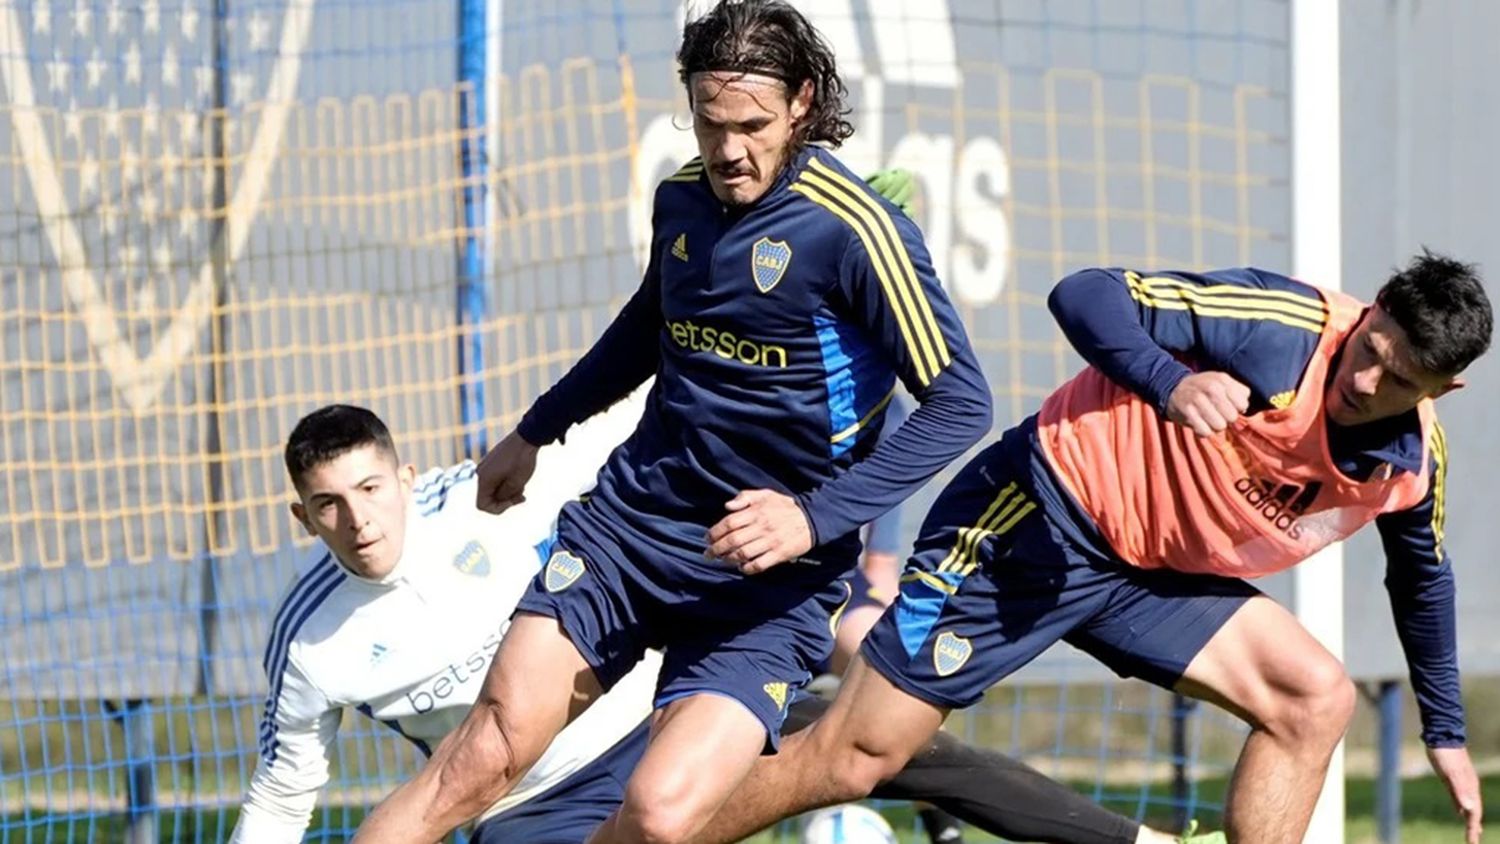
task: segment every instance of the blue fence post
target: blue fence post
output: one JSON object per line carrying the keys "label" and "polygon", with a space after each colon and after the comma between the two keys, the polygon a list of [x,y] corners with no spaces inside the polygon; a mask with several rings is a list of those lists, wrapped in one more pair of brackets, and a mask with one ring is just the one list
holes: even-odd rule
{"label": "blue fence post", "polygon": [[154,765],[156,760],[154,745],[153,711],[149,702],[142,699],[129,699],[118,705],[111,701],[104,701],[105,708],[114,719],[120,722],[124,737],[127,796],[127,844],[155,844],[159,839],[159,810],[155,801]]}
{"label": "blue fence post", "polygon": [[[456,313],[458,327],[457,350],[460,417],[464,432],[463,447],[465,456],[478,457],[488,448],[484,424],[486,414],[484,380],[486,353],[485,323],[490,314],[486,240],[486,201],[488,170],[486,152],[486,116],[487,0],[461,0],[459,5],[457,77],[459,84],[460,159],[464,232],[458,255]],[[453,844],[467,844],[463,831],[454,831]]]}
{"label": "blue fence post", "polygon": [[1379,766],[1376,796],[1377,832],[1381,844],[1398,844],[1400,837],[1401,799],[1400,756],[1402,709],[1401,683],[1394,680],[1383,680],[1378,687]]}
{"label": "blue fence post", "polygon": [[486,208],[487,176],[486,141],[486,87],[487,19],[486,0],[461,0],[459,5],[457,74],[460,85],[459,114],[464,234],[459,248],[456,312],[459,331],[457,351],[460,415],[464,431],[464,454],[476,457],[486,451],[484,372],[487,345],[483,328],[490,313],[490,299],[486,269]]}
{"label": "blue fence post", "polygon": [[1187,743],[1188,720],[1197,702],[1181,694],[1174,694],[1172,698],[1171,723],[1171,746],[1173,774],[1172,781],[1172,801],[1175,812],[1176,829],[1185,829],[1190,821],[1193,808],[1192,791],[1187,769],[1189,758]]}

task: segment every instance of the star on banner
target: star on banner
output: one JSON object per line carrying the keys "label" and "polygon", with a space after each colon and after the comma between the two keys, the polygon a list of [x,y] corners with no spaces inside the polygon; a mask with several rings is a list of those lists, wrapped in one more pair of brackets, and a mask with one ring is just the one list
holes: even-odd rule
{"label": "star on banner", "polygon": [[164,86],[171,87],[176,87],[179,83],[180,66],[175,46],[169,42],[163,50],[161,62],[161,79]]}
{"label": "star on banner", "polygon": [[265,20],[257,8],[251,14],[248,24],[250,48],[254,51],[263,49],[266,44],[270,28],[270,24]]}
{"label": "star on banner", "polygon": [[83,115],[78,109],[76,102],[70,98],[69,105],[63,113],[64,137],[80,145],[83,140]]}
{"label": "star on banner", "polygon": [[181,29],[182,36],[189,40],[196,40],[199,20],[199,14],[196,8],[191,5],[187,5],[180,13],[179,21]]}
{"label": "star on banner", "polygon": [[67,90],[67,81],[71,66],[68,61],[64,58],[59,50],[54,49],[51,60],[47,64],[48,88],[52,91],[60,93]]}
{"label": "star on banner", "polygon": [[140,85],[142,80],[142,58],[140,48],[136,42],[132,41],[127,48],[124,58],[124,72],[126,85]]}
{"label": "star on banner", "polygon": [[70,16],[73,22],[73,29],[76,34],[85,38],[89,37],[89,31],[92,12],[88,0],[75,0],[74,6]]}
{"label": "star on banner", "polygon": [[51,0],[35,0],[32,4],[32,24],[34,33],[45,33],[50,32],[51,14]]}
{"label": "star on banner", "polygon": [[108,68],[107,63],[103,60],[99,47],[95,46],[91,54],[89,61],[85,63],[85,74],[87,78],[87,84],[90,89],[98,88]]}

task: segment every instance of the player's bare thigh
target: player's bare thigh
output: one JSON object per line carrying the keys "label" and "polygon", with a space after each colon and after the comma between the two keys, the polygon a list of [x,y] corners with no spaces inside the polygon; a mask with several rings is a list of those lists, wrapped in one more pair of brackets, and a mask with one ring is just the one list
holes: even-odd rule
{"label": "player's bare thigh", "polygon": [[1291,613],[1271,599],[1262,595],[1246,600],[1190,662],[1175,690],[1217,704],[1257,727],[1288,717],[1287,713],[1299,701],[1341,696],[1349,681],[1341,663],[1299,623]]}

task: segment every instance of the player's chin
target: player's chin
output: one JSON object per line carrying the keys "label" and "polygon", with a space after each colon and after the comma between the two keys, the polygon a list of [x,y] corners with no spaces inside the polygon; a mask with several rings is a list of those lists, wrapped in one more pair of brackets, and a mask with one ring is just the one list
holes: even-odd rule
{"label": "player's chin", "polygon": [[729,206],[743,206],[751,204],[757,200],[764,191],[752,176],[746,175],[741,175],[730,178],[718,177],[713,182],[714,192],[721,202]]}

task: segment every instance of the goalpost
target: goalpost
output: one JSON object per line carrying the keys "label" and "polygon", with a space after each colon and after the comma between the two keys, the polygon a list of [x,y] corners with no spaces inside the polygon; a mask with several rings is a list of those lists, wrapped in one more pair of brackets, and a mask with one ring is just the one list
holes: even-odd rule
{"label": "goalpost", "polygon": [[[1339,3],[1326,0],[1291,0],[1292,215],[1293,275],[1336,290],[1342,283],[1342,227]],[[1331,545],[1293,570],[1294,610],[1299,621],[1337,658],[1343,658],[1344,622],[1343,602],[1344,590],[1343,544]],[[1310,844],[1343,844],[1345,832],[1344,742],[1336,747],[1313,818],[1304,840]]]}

